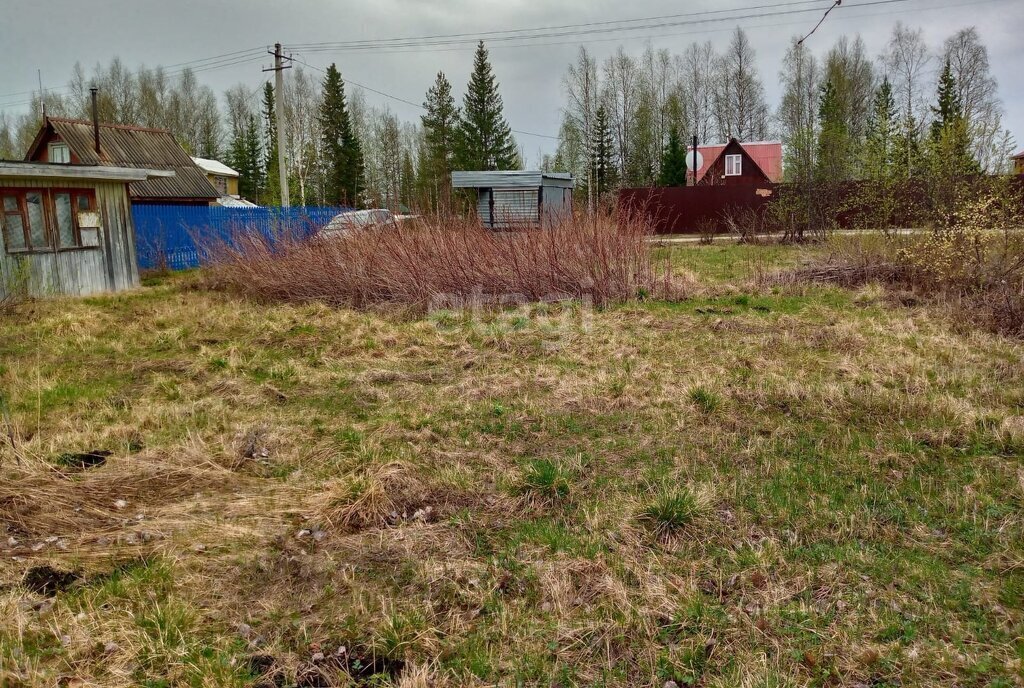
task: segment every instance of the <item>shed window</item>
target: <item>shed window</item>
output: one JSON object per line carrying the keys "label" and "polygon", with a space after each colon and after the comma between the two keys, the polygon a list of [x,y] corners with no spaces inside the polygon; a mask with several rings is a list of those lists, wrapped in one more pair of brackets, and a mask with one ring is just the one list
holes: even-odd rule
{"label": "shed window", "polygon": [[742,155],[740,154],[725,155],[725,176],[738,176],[742,175]]}
{"label": "shed window", "polygon": [[74,249],[82,246],[78,217],[78,212],[94,210],[96,194],[90,189],[51,190],[31,190],[9,189],[0,191],[3,207],[3,237],[8,252],[44,252],[53,251],[55,247],[62,249]]}
{"label": "shed window", "polygon": [[29,248],[25,231],[25,220],[20,197],[5,195],[3,199],[4,218],[4,236],[6,245],[9,252],[23,251]]}
{"label": "shed window", "polygon": [[67,144],[60,142],[50,143],[48,147],[48,159],[49,163],[68,164],[71,162],[70,149]]}

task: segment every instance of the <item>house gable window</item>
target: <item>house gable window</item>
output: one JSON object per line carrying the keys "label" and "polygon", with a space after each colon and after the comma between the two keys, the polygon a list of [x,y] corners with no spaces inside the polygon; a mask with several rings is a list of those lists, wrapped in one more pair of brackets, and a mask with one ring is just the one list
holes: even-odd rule
{"label": "house gable window", "polygon": [[731,154],[725,156],[725,176],[742,176],[742,154]]}
{"label": "house gable window", "polygon": [[2,220],[3,239],[8,253],[52,252],[57,249],[75,249],[83,247],[79,217],[79,213],[95,210],[95,192],[90,189],[0,189],[0,203],[3,209]]}
{"label": "house gable window", "polygon": [[219,175],[215,175],[213,178],[215,187],[219,193],[223,196],[228,195],[228,186],[227,177]]}
{"label": "house gable window", "polygon": [[48,160],[50,163],[65,164],[71,164],[71,159],[70,148],[66,143],[60,142],[53,142],[48,145]]}

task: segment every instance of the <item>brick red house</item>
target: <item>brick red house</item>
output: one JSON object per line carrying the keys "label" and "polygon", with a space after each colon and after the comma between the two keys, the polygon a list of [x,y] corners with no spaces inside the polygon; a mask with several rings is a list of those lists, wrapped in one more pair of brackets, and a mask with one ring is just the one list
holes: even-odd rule
{"label": "brick red house", "polygon": [[[782,182],[783,173],[783,156],[782,145],[780,141],[750,142],[742,143],[733,138],[727,144],[703,146],[697,148],[701,163],[697,173],[698,185],[751,185]],[[692,146],[688,151],[688,155],[692,156]],[[692,185],[692,172],[689,180]]]}

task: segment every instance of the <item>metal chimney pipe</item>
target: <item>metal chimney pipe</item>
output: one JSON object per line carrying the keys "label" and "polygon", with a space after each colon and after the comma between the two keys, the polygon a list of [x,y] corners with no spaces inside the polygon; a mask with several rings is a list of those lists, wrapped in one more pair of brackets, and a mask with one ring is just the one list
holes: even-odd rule
{"label": "metal chimney pipe", "polygon": [[90,88],[91,95],[92,115],[94,135],[94,145],[97,156],[101,155],[99,122],[98,113],[98,88],[94,86]]}

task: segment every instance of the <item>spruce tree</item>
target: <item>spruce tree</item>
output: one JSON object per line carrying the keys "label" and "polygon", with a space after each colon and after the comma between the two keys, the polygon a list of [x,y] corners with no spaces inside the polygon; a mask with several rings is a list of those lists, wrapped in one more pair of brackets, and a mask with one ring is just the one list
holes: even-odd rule
{"label": "spruce tree", "polygon": [[887,75],[875,93],[869,115],[862,163],[864,176],[870,179],[887,179],[893,176],[894,168],[896,162],[897,118],[892,87]]}
{"label": "spruce tree", "polygon": [[819,128],[817,158],[817,174],[819,181],[830,183],[845,181],[850,178],[852,149],[849,131],[839,94],[832,81],[828,81],[822,89],[819,111]]}
{"label": "spruce tree", "polygon": [[911,115],[903,118],[897,136],[897,147],[900,163],[903,167],[905,175],[909,178],[919,177],[922,173],[924,164],[923,160],[924,156],[922,149],[921,129],[916,118]]}
{"label": "spruce tree", "polygon": [[319,116],[322,133],[326,202],[359,207],[365,189],[364,162],[361,146],[353,126],[346,102],[343,79],[333,63],[328,69],[323,84],[323,94]]}
{"label": "spruce tree", "polygon": [[617,166],[615,157],[614,138],[609,124],[607,112],[604,106],[599,106],[595,113],[592,138],[590,145],[590,154],[591,176],[595,194],[598,198],[614,188],[617,183]]}
{"label": "spruce tree", "polygon": [[932,166],[947,166],[953,174],[975,174],[980,172],[980,166],[971,153],[971,144],[968,124],[964,114],[962,101],[949,59],[947,59],[939,80],[936,105],[932,109],[934,118],[931,129],[931,156],[939,159],[933,161]]}
{"label": "spruce tree", "polygon": [[955,125],[963,116],[963,110],[957,88],[955,78],[952,73],[950,60],[946,59],[943,70],[939,79],[937,97],[937,105],[932,107],[932,112],[935,118],[932,123],[931,132],[933,140],[938,140],[943,129]]}
{"label": "spruce tree", "polygon": [[901,153],[896,107],[891,84],[886,76],[874,95],[868,118],[865,143],[862,150],[860,163],[864,182],[860,187],[861,203],[870,227],[884,229],[891,228],[897,221],[897,212],[901,200],[900,189],[904,184],[901,164],[899,164]]}
{"label": "spruce tree", "polygon": [[484,43],[480,41],[474,60],[474,67],[465,96],[459,132],[458,163],[464,170],[510,170],[518,167],[518,154],[511,130],[503,115],[503,103]]}
{"label": "spruce tree", "polygon": [[686,149],[682,144],[677,126],[670,129],[669,140],[664,150],[661,163],[661,170],[659,181],[659,186],[685,186],[687,178]]}
{"label": "spruce tree", "polygon": [[263,203],[267,205],[279,205],[281,201],[277,133],[277,128],[274,87],[268,82],[264,86],[263,102],[264,146],[263,175],[264,185],[262,196]]}
{"label": "spruce tree", "polygon": [[439,72],[433,86],[428,90],[424,104],[426,112],[421,118],[425,148],[426,159],[421,162],[421,174],[426,177],[427,186],[436,186],[440,197],[445,199],[449,197],[451,171],[454,170],[460,122],[459,110],[452,95],[451,85],[443,72]]}
{"label": "spruce tree", "polygon": [[242,197],[255,202],[259,202],[261,191],[266,183],[263,175],[262,152],[258,125],[255,116],[250,114],[245,127],[242,144],[242,169],[240,173],[239,192]]}

